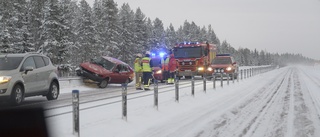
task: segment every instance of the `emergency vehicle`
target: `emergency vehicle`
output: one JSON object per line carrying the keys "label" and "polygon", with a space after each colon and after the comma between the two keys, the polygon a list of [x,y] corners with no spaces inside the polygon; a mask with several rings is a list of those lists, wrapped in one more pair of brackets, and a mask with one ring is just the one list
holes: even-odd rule
{"label": "emergency vehicle", "polygon": [[185,76],[185,78],[189,78],[192,76],[203,76],[203,74],[208,73],[207,70],[208,67],[216,56],[217,49],[216,45],[207,43],[193,42],[186,42],[184,43],[179,43],[174,46],[174,51],[173,49],[174,56],[177,62],[178,71],[177,75],[179,78],[183,76]]}
{"label": "emergency vehicle", "polygon": [[161,61],[164,57],[165,55],[166,57],[166,53],[165,52],[161,52],[157,53],[158,52],[152,52],[151,55],[151,61],[153,68],[152,66],[153,74],[153,78],[159,80],[162,84],[164,81],[164,79],[162,70],[161,66],[162,67]]}

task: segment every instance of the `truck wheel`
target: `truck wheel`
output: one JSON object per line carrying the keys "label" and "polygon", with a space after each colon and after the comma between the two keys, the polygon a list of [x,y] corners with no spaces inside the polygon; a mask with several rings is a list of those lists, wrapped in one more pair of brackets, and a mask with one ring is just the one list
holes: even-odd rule
{"label": "truck wheel", "polygon": [[24,99],[24,92],[23,88],[19,85],[15,85],[12,91],[12,92],[10,100],[10,104],[16,106],[20,105]]}
{"label": "truck wheel", "polygon": [[108,80],[106,79],[103,80],[98,84],[99,88],[106,88],[108,84]]}
{"label": "truck wheel", "polygon": [[59,87],[57,83],[56,82],[52,82],[50,85],[48,93],[46,96],[47,100],[56,100],[58,98],[59,94]]}

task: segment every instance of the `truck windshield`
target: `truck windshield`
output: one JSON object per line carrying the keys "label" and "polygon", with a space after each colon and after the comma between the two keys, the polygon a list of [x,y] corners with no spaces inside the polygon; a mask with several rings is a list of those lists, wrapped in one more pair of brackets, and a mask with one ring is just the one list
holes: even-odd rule
{"label": "truck windshield", "polygon": [[216,58],[214,59],[212,64],[231,64],[232,60],[231,62],[231,58]]}
{"label": "truck windshield", "polygon": [[0,57],[0,70],[12,70],[17,69],[23,58],[24,57]]}
{"label": "truck windshield", "polygon": [[177,58],[197,58],[202,57],[202,47],[186,47],[182,48],[175,48],[174,51],[174,57]]}

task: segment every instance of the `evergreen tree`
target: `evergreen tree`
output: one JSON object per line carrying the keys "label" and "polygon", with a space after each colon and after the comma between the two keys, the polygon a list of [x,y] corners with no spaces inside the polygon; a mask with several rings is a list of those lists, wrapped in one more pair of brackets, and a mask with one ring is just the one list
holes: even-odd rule
{"label": "evergreen tree", "polygon": [[112,0],[102,0],[102,13],[104,13],[102,17],[102,20],[104,24],[104,29],[103,36],[101,37],[105,37],[105,41],[103,42],[107,43],[103,46],[105,46],[103,50],[105,54],[106,55],[116,57],[116,58],[120,56],[116,54],[119,53],[121,49],[119,49],[119,39],[117,39],[119,36],[121,32],[121,28],[119,27],[118,11],[117,4]]}
{"label": "evergreen tree", "polygon": [[142,45],[144,46],[143,49],[147,50],[145,51],[151,50],[152,46],[153,48],[154,40],[153,29],[153,25],[151,19],[149,18],[147,18],[146,27],[146,33],[148,40],[147,44],[146,45]]}
{"label": "evergreen tree", "polygon": [[96,42],[97,47],[96,47],[99,52],[98,51],[98,55],[105,55],[104,50],[105,52],[106,46],[106,42],[105,44],[106,38],[105,34],[107,30],[105,29],[107,28],[105,22],[103,18],[103,11],[102,4],[101,0],[96,0],[94,1],[93,10],[93,14],[92,21],[96,30],[96,32],[95,36],[97,41]]}
{"label": "evergreen tree", "polygon": [[61,14],[62,14],[61,9],[59,6],[59,1],[57,0],[49,0],[45,2],[44,15],[44,20],[41,27],[41,34],[42,52],[51,58],[52,62],[55,64],[60,64],[64,61],[66,60],[69,43],[68,44],[69,40],[68,34],[70,30],[70,28],[63,23],[64,19]]}
{"label": "evergreen tree", "polygon": [[78,63],[81,62],[88,61],[96,56],[98,52],[97,44],[97,40],[95,36],[96,32],[94,25],[92,21],[92,12],[91,8],[87,2],[85,1],[87,0],[82,0],[80,1],[79,10],[80,14],[79,15],[76,33],[77,34],[77,46],[76,50],[79,56],[76,59]]}
{"label": "evergreen tree", "polygon": [[177,39],[177,35],[175,30],[172,24],[170,24],[166,31],[166,37],[167,35],[166,40],[166,42],[167,48],[172,49],[176,43],[178,43]]}
{"label": "evergreen tree", "polygon": [[156,18],[153,22],[153,30],[151,39],[152,41],[151,46],[152,44],[152,49],[155,50],[163,49],[167,49],[167,45],[165,45],[165,33],[162,21],[158,18]]}
{"label": "evergreen tree", "polygon": [[215,30],[213,30],[211,25],[209,25],[208,28],[208,38],[207,38],[210,44],[211,43],[212,43],[218,46],[220,45],[220,41],[216,35],[214,31]]}
{"label": "evergreen tree", "polygon": [[146,18],[144,14],[142,12],[140,8],[137,8],[136,13],[135,11],[134,22],[135,22],[133,28],[134,26],[133,31],[135,38],[134,44],[136,51],[134,52],[139,53],[143,53],[143,50],[144,52],[147,45],[148,45],[148,41],[149,37],[147,30],[148,32],[148,30],[146,22]]}
{"label": "evergreen tree", "polygon": [[119,39],[119,46],[120,52],[116,55],[120,55],[119,58],[120,59],[126,62],[133,62],[134,58],[133,54],[136,54],[134,53],[135,45],[135,35],[134,31],[135,27],[131,27],[135,25],[135,24],[134,20],[135,16],[134,12],[131,9],[129,5],[125,3],[121,6],[119,14],[120,24],[120,28],[122,29],[118,29],[121,31]]}
{"label": "evergreen tree", "polygon": [[31,42],[35,51],[36,51],[40,50],[41,42],[41,38],[40,40],[41,34],[41,28],[43,20],[44,2],[46,1],[42,0],[31,0],[29,4],[29,14],[30,12],[29,21],[29,26],[30,32]]}

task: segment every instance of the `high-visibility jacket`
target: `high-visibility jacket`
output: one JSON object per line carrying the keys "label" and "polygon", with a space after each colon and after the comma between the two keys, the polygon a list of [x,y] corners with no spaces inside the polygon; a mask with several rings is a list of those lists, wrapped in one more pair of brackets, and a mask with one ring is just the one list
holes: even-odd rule
{"label": "high-visibility jacket", "polygon": [[141,59],[142,58],[136,58],[134,64],[134,68],[135,72],[142,72]]}
{"label": "high-visibility jacket", "polygon": [[142,67],[142,72],[152,72],[152,67],[151,69],[152,66],[150,64],[151,58],[149,57],[144,57],[144,59],[143,57],[141,61]]}
{"label": "high-visibility jacket", "polygon": [[163,58],[161,61],[162,66],[162,70],[164,70],[168,71],[169,57],[168,57],[164,60]]}

